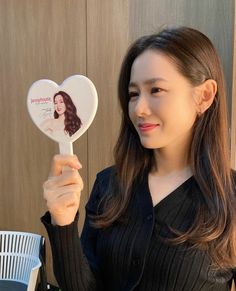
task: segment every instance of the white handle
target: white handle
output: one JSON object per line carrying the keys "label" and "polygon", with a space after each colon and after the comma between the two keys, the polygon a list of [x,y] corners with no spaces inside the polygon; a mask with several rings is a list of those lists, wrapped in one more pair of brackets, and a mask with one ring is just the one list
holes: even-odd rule
{"label": "white handle", "polygon": [[60,154],[73,155],[73,147],[72,142],[60,142],[59,145],[59,150]]}
{"label": "white handle", "polygon": [[[60,154],[73,155],[73,147],[72,142],[60,142],[59,145],[59,150]],[[71,168],[66,166],[67,167],[63,167],[62,172],[69,171],[73,170]]]}

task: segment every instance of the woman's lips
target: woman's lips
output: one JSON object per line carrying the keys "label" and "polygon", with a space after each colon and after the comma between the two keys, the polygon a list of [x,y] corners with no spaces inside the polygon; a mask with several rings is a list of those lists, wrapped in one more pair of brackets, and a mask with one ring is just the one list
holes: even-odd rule
{"label": "woman's lips", "polygon": [[138,124],[139,130],[142,132],[146,132],[150,131],[159,126],[161,125],[157,124],[143,123],[142,123],[143,124]]}

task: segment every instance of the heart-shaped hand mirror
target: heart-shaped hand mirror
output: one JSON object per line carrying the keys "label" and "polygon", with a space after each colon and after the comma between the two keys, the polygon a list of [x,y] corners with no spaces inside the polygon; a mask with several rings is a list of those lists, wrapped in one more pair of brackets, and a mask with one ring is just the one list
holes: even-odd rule
{"label": "heart-shaped hand mirror", "polygon": [[75,75],[68,78],[60,85],[50,80],[42,79],[33,83],[28,92],[27,104],[29,113],[33,121],[42,132],[55,141],[59,142],[59,149],[61,154],[73,154],[73,150],[72,143],[80,137],[90,126],[95,116],[97,109],[98,101],[96,89],[92,82],[86,77],[82,75]]}

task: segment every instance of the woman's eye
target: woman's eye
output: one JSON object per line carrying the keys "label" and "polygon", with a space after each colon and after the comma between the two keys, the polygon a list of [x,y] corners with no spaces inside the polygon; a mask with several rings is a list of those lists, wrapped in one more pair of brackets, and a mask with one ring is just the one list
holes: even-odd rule
{"label": "woman's eye", "polygon": [[151,91],[152,94],[158,93],[163,91],[163,89],[156,87],[154,88],[152,88]]}
{"label": "woman's eye", "polygon": [[137,97],[138,96],[138,92],[129,92],[129,99],[134,98],[132,97]]}

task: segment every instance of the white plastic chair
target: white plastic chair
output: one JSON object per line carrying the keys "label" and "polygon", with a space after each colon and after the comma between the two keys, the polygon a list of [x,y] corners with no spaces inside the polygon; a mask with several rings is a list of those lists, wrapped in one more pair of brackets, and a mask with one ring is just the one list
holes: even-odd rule
{"label": "white plastic chair", "polygon": [[3,284],[11,281],[12,282],[26,287],[21,290],[33,291],[35,290],[38,273],[39,269],[41,266],[41,262],[39,258],[40,254],[40,250],[42,243],[43,237],[37,234],[23,232],[7,231],[0,231],[0,280]]}

